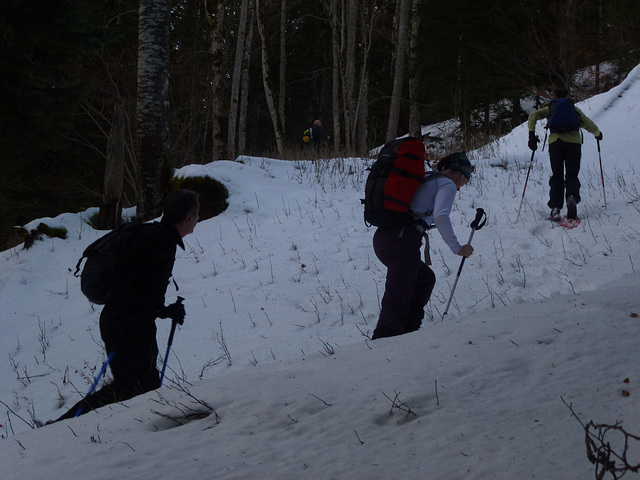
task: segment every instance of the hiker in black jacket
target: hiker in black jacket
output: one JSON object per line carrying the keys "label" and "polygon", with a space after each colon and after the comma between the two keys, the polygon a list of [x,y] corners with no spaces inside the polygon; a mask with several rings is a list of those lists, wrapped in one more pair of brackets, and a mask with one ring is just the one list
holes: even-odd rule
{"label": "hiker in black jacket", "polygon": [[108,354],[114,354],[109,364],[114,381],[84,398],[56,421],[74,417],[105,405],[126,400],[159,387],[160,377],[156,364],[158,352],[155,318],[170,318],[181,325],[184,321],[185,313],[184,305],[177,302],[168,306],[164,305],[166,289],[172,274],[177,245],[184,249],[182,238],[193,232],[198,219],[199,203],[197,194],[189,190],[175,190],[166,197],[162,220],[152,224],[136,233],[116,268],[114,282],[100,317],[100,331]]}
{"label": "hiker in black jacket", "polygon": [[317,119],[319,120],[315,120],[311,130],[312,130],[311,142],[314,146],[319,147],[326,145],[330,137],[327,136],[324,131],[321,120]]}

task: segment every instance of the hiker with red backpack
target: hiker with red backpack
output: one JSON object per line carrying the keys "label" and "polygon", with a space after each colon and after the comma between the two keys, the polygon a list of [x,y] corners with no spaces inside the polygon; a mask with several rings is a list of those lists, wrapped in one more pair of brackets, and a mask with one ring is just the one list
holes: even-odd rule
{"label": "hiker with red backpack", "polygon": [[561,211],[566,197],[567,209],[566,219],[577,220],[577,205],[580,201],[580,183],[578,177],[581,159],[581,146],[584,140],[579,129],[583,128],[592,133],[598,142],[604,137],[599,129],[573,102],[568,96],[568,91],[563,88],[556,88],[554,93],[555,99],[548,105],[532,112],[528,118],[529,141],[528,146],[533,151],[537,150],[538,138],[535,134],[535,125],[538,120],[548,118],[547,127],[550,133],[549,140],[549,154],[552,173],[549,183],[550,188],[548,206],[552,210],[548,219],[557,222],[562,221]]}
{"label": "hiker with red backpack", "polygon": [[[425,151],[421,139],[414,138],[397,140],[386,145],[381,152],[377,163],[388,167],[374,166],[365,188],[365,222],[378,226],[373,238],[374,251],[379,260],[388,268],[379,319],[371,339],[396,336],[420,329],[424,315],[424,308],[430,297],[437,278],[430,266],[428,237],[426,231],[435,227],[453,253],[466,258],[473,254],[474,249],[470,244],[460,245],[449,219],[456,192],[469,182],[474,170],[465,152],[452,153],[441,159],[436,166],[436,171],[424,172]],[[422,238],[426,239],[424,262],[421,258]],[[385,206],[376,206],[375,198],[384,197]],[[375,195],[376,188],[384,188],[384,195]],[[385,186],[375,187],[382,184],[380,178],[385,178]],[[412,188],[408,182],[413,181],[416,188]],[[422,176],[416,174],[421,170]]]}

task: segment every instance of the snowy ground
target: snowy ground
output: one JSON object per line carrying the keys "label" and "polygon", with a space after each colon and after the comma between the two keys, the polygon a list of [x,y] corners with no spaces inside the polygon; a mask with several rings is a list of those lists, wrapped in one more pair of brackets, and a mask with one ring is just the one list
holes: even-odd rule
{"label": "snowy ground", "polygon": [[[465,244],[478,206],[488,213],[488,224],[472,237],[476,254],[466,261],[447,317],[441,319],[460,261],[434,232],[431,236],[433,267],[438,279],[421,332],[373,342],[366,337],[375,327],[386,274],[371,250],[372,231],[363,224],[360,200],[370,159],[286,162],[254,157],[180,169],[178,175],[210,175],[225,183],[230,192],[229,209],[218,217],[200,223],[177,258],[174,274],[181,291],[169,290],[167,304],[178,294],[186,298],[187,320],[175,335],[166,384],[159,391],[61,423],[33,430],[34,421],[55,418],[85,394],[105,358],[97,325],[99,313],[83,297],[72,271],[84,247],[103,233],[92,230],[86,221],[95,210],[33,221],[68,228],[68,240],[44,239],[28,250],[17,248],[0,253],[0,349],[6,357],[0,368],[0,466],[0,478],[49,479],[65,478],[368,479],[521,479],[593,479],[595,472],[587,457],[582,423],[620,424],[628,432],[640,436],[640,354],[637,349],[640,326],[640,226],[637,153],[640,149],[640,68],[636,68],[621,86],[578,105],[601,128],[606,207],[595,140],[586,131],[583,149],[581,226],[567,231],[546,221],[549,169],[547,152],[536,151],[520,219],[515,222],[530,159],[525,125],[473,156],[478,175],[459,194],[452,217],[459,239]],[[640,442],[630,441],[628,463],[640,464]],[[168,321],[158,320],[161,352],[169,333]],[[612,446],[622,453],[620,432],[611,434]]]}

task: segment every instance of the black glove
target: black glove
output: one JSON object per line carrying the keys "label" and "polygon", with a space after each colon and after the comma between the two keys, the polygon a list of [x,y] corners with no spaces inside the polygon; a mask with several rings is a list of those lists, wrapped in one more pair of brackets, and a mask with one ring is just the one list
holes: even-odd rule
{"label": "black glove", "polygon": [[600,135],[595,136],[595,139],[599,141],[601,141],[603,139],[603,135],[601,131],[599,134]]}
{"label": "black glove", "polygon": [[178,302],[172,304],[161,308],[158,316],[161,318],[170,318],[178,324],[183,325],[186,314],[185,308],[183,304],[178,301]]}
{"label": "black glove", "polygon": [[536,151],[537,149],[537,143],[539,142],[539,138],[535,135],[535,131],[530,131],[529,134],[528,146],[532,151]]}

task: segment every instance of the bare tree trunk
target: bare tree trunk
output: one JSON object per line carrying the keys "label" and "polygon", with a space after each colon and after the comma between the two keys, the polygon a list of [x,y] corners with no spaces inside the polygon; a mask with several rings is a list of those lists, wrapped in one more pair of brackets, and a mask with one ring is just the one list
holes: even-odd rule
{"label": "bare tree trunk", "polygon": [[103,229],[113,229],[119,225],[122,221],[122,206],[124,175],[125,157],[125,117],[123,105],[117,104],[114,109],[114,113],[109,136],[107,144],[103,199],[99,214],[99,223],[98,228]]}
{"label": "bare tree trunk", "polygon": [[274,101],[270,70],[268,60],[268,50],[266,34],[264,26],[264,20],[261,5],[261,0],[256,0],[256,16],[258,32],[261,40],[262,56],[262,64],[263,82],[266,100],[271,115],[274,131],[278,155],[282,156],[284,152],[284,148],[281,123]]}
{"label": "bare tree trunk", "polygon": [[342,117],[343,113],[342,106],[340,99],[341,88],[340,87],[340,75],[339,52],[337,41],[335,35],[332,44],[332,52],[333,56],[332,65],[332,98],[333,136],[332,134],[333,141],[334,153],[338,154],[342,145]]}
{"label": "bare tree trunk", "polygon": [[228,122],[227,147],[227,156],[230,161],[236,159],[236,140],[237,134],[239,101],[242,76],[242,64],[244,56],[244,50],[249,4],[249,0],[242,0],[238,29],[232,84],[229,115]]}
{"label": "bare tree trunk", "polygon": [[369,149],[368,142],[368,130],[367,126],[368,122],[368,92],[369,80],[368,69],[365,75],[363,77],[361,87],[361,104],[358,110],[359,113],[358,118],[358,152],[362,155],[366,155]]}
{"label": "bare tree trunk", "polygon": [[280,14],[281,12],[280,25],[280,68],[279,75],[280,73],[279,82],[279,107],[278,109],[281,121],[282,129],[282,135],[286,137],[286,131],[285,118],[286,120],[285,109],[286,71],[286,37],[287,15],[287,4],[286,0],[281,0],[281,7]]}
{"label": "bare tree trunk", "polygon": [[354,147],[353,143],[355,126],[355,115],[357,94],[356,93],[356,60],[357,28],[357,17],[358,9],[355,0],[348,0],[346,10],[346,24],[343,22],[343,31],[346,36],[346,58],[344,59],[345,75],[343,89],[343,103],[345,106],[345,136],[347,152],[352,152]]}
{"label": "bare tree trunk", "polygon": [[138,40],[138,67],[137,82],[138,86],[137,103],[137,131],[140,187],[137,212],[137,216],[147,221],[160,215],[162,206],[162,195],[161,174],[163,162],[167,161],[169,140],[168,123],[169,52],[170,12],[170,0],[140,0]]}
{"label": "bare tree trunk", "polygon": [[404,74],[406,59],[406,52],[408,44],[409,30],[409,19],[411,8],[411,0],[399,0],[401,3],[399,9],[398,32],[398,38],[396,48],[396,56],[393,91],[391,98],[390,112],[386,138],[387,141],[391,141],[397,137],[404,79]]}
{"label": "bare tree trunk", "polygon": [[373,40],[373,34],[376,22],[376,18],[379,14],[379,10],[375,8],[371,8],[370,4],[365,2],[362,6],[361,13],[361,26],[362,36],[360,42],[362,52],[361,62],[359,92],[356,106],[355,121],[353,136],[353,146],[357,145],[359,154],[366,154],[368,150],[368,114],[369,62],[369,56]]}
{"label": "bare tree trunk", "polygon": [[342,145],[342,117],[343,113],[342,106],[340,99],[341,88],[340,75],[341,70],[340,65],[340,44],[338,34],[339,30],[338,25],[338,15],[337,0],[331,0],[329,7],[330,24],[332,28],[332,99],[333,121],[333,148],[336,155],[339,153]]}
{"label": "bare tree trunk", "polygon": [[[603,0],[598,0],[598,24],[597,45],[597,49],[600,50],[603,44]],[[601,93],[601,86],[600,57],[597,57],[596,61],[595,74],[595,93]]]}
{"label": "bare tree trunk", "polygon": [[222,128],[226,114],[222,100],[222,86],[223,74],[222,70],[223,50],[223,33],[224,1],[220,0],[217,2],[215,15],[211,15],[207,9],[207,0],[204,0],[205,9],[211,28],[212,77],[211,81],[212,95],[212,103],[211,107],[212,115],[212,150],[213,160],[217,160],[225,158],[226,151]]}
{"label": "bare tree trunk", "polygon": [[238,152],[241,154],[246,154],[246,140],[247,134],[246,130],[248,106],[249,73],[251,60],[251,53],[255,28],[255,11],[253,2],[250,2],[249,9],[249,16],[248,21],[249,29],[245,44],[246,46],[244,54],[242,72],[241,94],[240,99],[240,109],[238,131]]}
{"label": "bare tree trunk", "polygon": [[334,151],[337,155],[343,146],[346,153],[367,152],[368,137],[367,133],[368,113],[369,57],[376,20],[382,10],[369,0],[323,0],[332,30],[332,42],[333,70],[332,77],[333,87],[332,94]]}
{"label": "bare tree trunk", "polygon": [[410,74],[409,83],[409,98],[410,102],[409,123],[409,135],[420,138],[422,134],[420,116],[420,110],[417,101],[417,95],[419,88],[419,78],[417,70],[418,66],[417,57],[420,25],[419,8],[421,0],[413,0],[411,20],[412,21],[409,51],[409,70]]}

